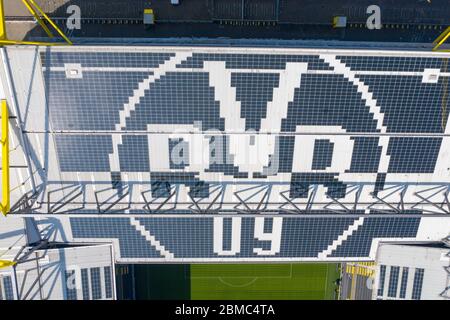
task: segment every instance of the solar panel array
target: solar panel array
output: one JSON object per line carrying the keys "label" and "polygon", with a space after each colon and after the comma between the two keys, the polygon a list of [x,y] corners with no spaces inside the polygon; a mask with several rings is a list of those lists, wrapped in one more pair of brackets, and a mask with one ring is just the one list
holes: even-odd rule
{"label": "solar panel array", "polygon": [[[72,236],[77,240],[96,238],[100,241],[104,239],[117,239],[120,248],[118,253],[119,259],[147,259],[151,260],[180,259],[194,260],[199,258],[207,260],[250,258],[309,258],[314,259],[327,258],[369,258],[374,238],[415,238],[421,217],[366,217],[364,222],[357,232],[336,244],[333,243],[339,240],[344,232],[354,225],[359,217],[276,217],[272,218],[238,217],[163,217],[131,218],[136,221],[131,222],[129,217],[70,217]],[[150,237],[157,239],[158,243],[151,241]],[[266,236],[260,236],[264,232]],[[322,254],[328,250],[327,254]]]}
{"label": "solar panel array", "polygon": [[[40,55],[51,129],[61,176],[73,173],[90,173],[93,180],[111,179],[110,186],[121,196],[124,192],[128,174],[147,174],[141,182],[151,189],[151,197],[164,199],[170,196],[173,185],[184,185],[192,198],[203,199],[211,197],[215,183],[283,182],[289,184],[289,198],[308,199],[310,185],[324,185],[327,198],[343,199],[348,191],[349,180],[372,182],[375,194],[383,190],[385,182],[400,179],[421,183],[435,182],[433,174],[445,166],[440,157],[450,110],[447,97],[449,70],[447,57],[421,55],[365,54],[322,51],[312,52],[275,50],[257,52],[243,48],[218,52],[217,48],[165,48],[86,48],[75,49],[57,48],[43,50]],[[360,216],[263,218],[262,228],[256,217],[192,217],[188,214],[184,217],[164,217],[132,218],[123,216],[111,217],[70,217],[71,231],[74,239],[118,239],[120,259],[171,259],[278,258],[324,258],[369,257],[374,238],[416,238],[421,217],[366,217],[361,220]],[[198,145],[198,136],[209,148],[203,161],[195,162],[195,157],[204,151]],[[253,153],[261,163],[248,161]],[[356,229],[349,236],[345,232],[352,225]],[[220,240],[216,235],[222,225]],[[220,140],[220,147],[212,148]]]}
{"label": "solar panel array", "polygon": [[[381,157],[379,136],[384,127],[387,133],[429,134],[444,133],[449,111],[446,95],[448,75],[439,77],[436,83],[423,83],[424,69],[436,69],[443,73],[449,72],[447,59],[420,57],[334,56],[335,60],[355,72],[360,82],[367,86],[377,104],[382,120],[381,124],[354,82],[348,80],[348,75],[337,72],[321,55],[301,54],[232,54],[192,53],[183,59],[177,60],[177,53],[139,52],[54,52],[50,50],[41,54],[52,128],[65,131],[119,131],[124,137],[117,150],[121,172],[153,172],[149,159],[149,125],[167,124],[175,133],[181,125],[199,125],[201,132],[215,130],[225,133],[252,130],[257,134],[268,130],[261,128],[261,122],[274,114],[268,109],[276,90],[287,90],[284,83],[280,83],[280,74],[296,64],[306,64],[307,69],[298,75],[301,79],[292,93],[293,97],[286,106],[276,105],[282,112],[286,112],[280,123],[272,123],[270,132],[279,135],[279,173],[292,172],[294,137],[286,135],[295,132],[298,126],[315,126],[330,133],[328,126],[341,126],[354,143],[351,165],[346,172],[378,172]],[[88,136],[81,134],[55,134],[59,163],[63,172],[112,171],[109,154],[114,153],[111,134]],[[414,136],[409,138],[390,137],[387,153],[391,158],[385,173],[433,173],[442,139],[428,136],[422,137]],[[223,87],[229,85],[240,108],[230,112],[238,112],[245,125],[241,127],[221,110],[221,102],[211,81],[212,71],[206,67],[209,62],[231,72],[230,83],[222,82]],[[333,148],[317,148],[311,151],[316,159],[310,169],[312,171],[330,167]],[[211,165],[203,170],[223,173],[224,178],[253,177],[235,165],[225,166]],[[78,64],[83,76],[72,78],[67,76],[67,69]],[[179,63],[174,67],[168,65],[172,60]],[[130,131],[143,131],[138,134],[129,135]],[[121,112],[125,112],[125,121],[120,119]],[[359,133],[372,133],[362,137]],[[319,171],[316,176],[324,175]]]}
{"label": "solar panel array", "polygon": [[382,297],[384,293],[384,285],[386,273],[386,266],[384,265],[380,265],[379,281],[378,286],[377,295],[378,297]]}
{"label": "solar panel array", "polygon": [[101,287],[100,270],[99,266],[94,268],[90,268],[91,285],[92,295],[92,299],[95,300],[101,299],[102,294],[100,293],[102,292]]}
{"label": "solar panel array", "polygon": [[69,300],[77,300],[77,291],[75,275],[75,270],[65,270],[64,272],[65,276],[64,279],[65,279],[66,299]]}
{"label": "solar panel array", "polygon": [[415,270],[413,284],[412,294],[411,299],[416,300],[420,300],[422,292],[423,279],[424,275],[424,269],[420,268],[416,268]]}
{"label": "solar panel array", "polygon": [[[14,300],[14,296],[13,285],[11,276],[2,276],[0,279],[0,300]],[[2,290],[3,291],[4,289],[4,297],[3,294]],[[3,290],[2,289],[3,286]]]}
{"label": "solar panel array", "polygon": [[408,281],[409,269],[408,267],[403,267],[402,270],[403,270],[402,273],[401,283],[399,296],[401,299],[405,299],[406,297],[406,293]]}
{"label": "solar panel array", "polygon": [[81,274],[82,288],[83,300],[90,300],[89,280],[89,276],[88,273],[89,269],[88,268],[84,268],[82,269],[81,270]]}
{"label": "solar panel array", "polygon": [[396,297],[397,293],[397,289],[399,277],[399,273],[400,267],[396,266],[391,266],[390,270],[390,274],[388,292],[387,297]]}

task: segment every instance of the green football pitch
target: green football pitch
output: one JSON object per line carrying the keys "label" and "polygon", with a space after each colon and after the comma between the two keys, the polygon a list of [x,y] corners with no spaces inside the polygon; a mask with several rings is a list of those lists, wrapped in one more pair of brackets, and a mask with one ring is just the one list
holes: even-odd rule
{"label": "green football pitch", "polygon": [[258,299],[335,299],[336,280],[339,276],[338,264],[302,264],[224,264],[180,265],[145,265],[136,266],[136,293],[138,299],[228,299],[233,300]]}

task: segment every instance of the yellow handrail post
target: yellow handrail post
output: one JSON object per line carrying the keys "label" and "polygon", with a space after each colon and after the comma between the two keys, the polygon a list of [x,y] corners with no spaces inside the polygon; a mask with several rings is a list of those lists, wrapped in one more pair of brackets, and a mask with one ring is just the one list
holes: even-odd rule
{"label": "yellow handrail post", "polygon": [[2,191],[1,208],[2,214],[6,216],[10,209],[10,193],[9,160],[9,117],[7,104],[6,100],[1,100],[1,116],[2,130],[1,134],[2,154]]}
{"label": "yellow handrail post", "polygon": [[7,38],[6,31],[4,15],[3,0],[0,0],[0,40],[4,40]]}

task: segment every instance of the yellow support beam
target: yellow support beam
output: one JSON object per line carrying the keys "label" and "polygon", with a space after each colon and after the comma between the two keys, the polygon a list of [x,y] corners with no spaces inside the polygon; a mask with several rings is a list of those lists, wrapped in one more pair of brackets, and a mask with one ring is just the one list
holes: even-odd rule
{"label": "yellow support beam", "polygon": [[59,28],[46,14],[36,3],[34,0],[28,0],[37,10],[50,24],[59,34],[68,44],[72,45],[72,43],[68,38]]}
{"label": "yellow support beam", "polygon": [[433,44],[437,44],[442,41],[442,40],[445,36],[446,35],[449,33],[450,33],[450,26],[446,28],[433,42]]}
{"label": "yellow support beam", "polygon": [[63,46],[67,45],[67,43],[49,42],[38,42],[28,41],[8,40],[0,40],[0,45],[27,45],[46,46]]}
{"label": "yellow support beam", "polygon": [[10,193],[9,160],[9,115],[8,108],[6,100],[1,100],[1,122],[2,126],[1,130],[2,160],[2,194],[1,205],[0,203],[2,213],[6,216],[10,209]]}
{"label": "yellow support beam", "polygon": [[[438,48],[450,37],[450,26],[446,28],[446,30],[439,35],[433,42],[433,44],[435,44],[434,48],[431,50],[435,51],[439,49]],[[446,50],[445,50],[446,52],[448,51]]]}
{"label": "yellow support beam", "polygon": [[3,4],[3,0],[0,0],[0,45],[35,45],[50,46],[67,44],[71,45],[73,44],[65,34],[61,30],[47,15],[38,5],[34,0],[21,0],[26,7],[29,12],[30,12],[50,38],[53,38],[54,36],[44,21],[45,19],[53,28],[66,42],[66,43],[39,42],[27,41],[9,40],[7,37],[5,23],[5,14]]}
{"label": "yellow support beam", "polygon": [[33,16],[39,24],[44,30],[48,36],[48,37],[52,38],[54,37],[52,33],[48,28],[44,22],[41,18],[36,12],[33,8],[27,1],[28,0],[22,0],[23,4],[25,5],[27,9]]}
{"label": "yellow support beam", "polygon": [[9,266],[14,266],[16,263],[17,262],[6,260],[0,260],[0,269],[2,268],[11,267]]}
{"label": "yellow support beam", "polygon": [[4,17],[4,13],[3,0],[0,0],[0,40],[3,40],[7,38],[5,23]]}

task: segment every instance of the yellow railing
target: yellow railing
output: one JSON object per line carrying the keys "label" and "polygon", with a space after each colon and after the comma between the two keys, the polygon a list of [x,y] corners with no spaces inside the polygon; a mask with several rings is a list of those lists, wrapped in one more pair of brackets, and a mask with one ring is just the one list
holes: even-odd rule
{"label": "yellow railing", "polygon": [[0,206],[2,211],[3,215],[7,215],[10,209],[10,196],[9,157],[9,117],[8,108],[6,100],[1,100],[1,122],[2,126],[1,131],[2,159],[2,197]]}
{"label": "yellow railing", "polygon": [[449,26],[433,41],[434,46],[435,45],[432,50],[435,51],[440,51],[449,52],[450,50],[438,50],[441,45],[450,37],[450,26]]}
{"label": "yellow railing", "polygon": [[3,0],[0,0],[0,40],[5,40],[6,38],[6,29],[4,15]]}
{"label": "yellow railing", "polygon": [[16,262],[8,260],[0,260],[0,269],[2,268],[6,268],[12,266],[13,266],[17,263]]}
{"label": "yellow railing", "polygon": [[8,39],[6,31],[5,22],[4,8],[3,4],[3,0],[0,0],[0,45],[41,45],[45,46],[66,45],[72,45],[72,42],[38,5],[34,0],[21,0],[27,9],[33,16],[49,37],[52,38],[55,36],[53,34],[46,24],[47,21],[51,26],[65,41],[64,43],[42,42],[24,41],[16,40],[12,40]]}

